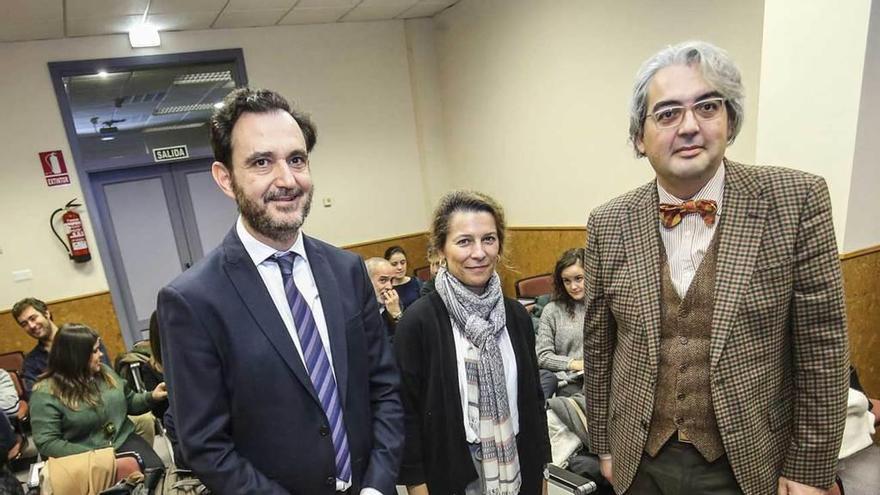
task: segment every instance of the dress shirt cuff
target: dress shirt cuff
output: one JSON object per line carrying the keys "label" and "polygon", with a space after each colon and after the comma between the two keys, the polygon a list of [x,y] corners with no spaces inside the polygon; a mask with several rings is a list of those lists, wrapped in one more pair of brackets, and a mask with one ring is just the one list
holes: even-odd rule
{"label": "dress shirt cuff", "polygon": [[381,492],[371,487],[366,487],[362,489],[361,490],[359,495],[383,495]]}
{"label": "dress shirt cuff", "polygon": [[598,455],[601,461],[602,460],[612,460],[612,454],[608,453],[606,454],[600,454]]}

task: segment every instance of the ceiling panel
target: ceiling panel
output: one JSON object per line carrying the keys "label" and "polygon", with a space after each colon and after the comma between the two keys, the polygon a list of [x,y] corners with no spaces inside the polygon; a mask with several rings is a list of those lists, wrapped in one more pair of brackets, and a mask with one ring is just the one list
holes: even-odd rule
{"label": "ceiling panel", "polygon": [[398,16],[398,18],[404,19],[422,17],[430,17],[442,11],[455,3],[455,0],[429,1],[423,0]]}
{"label": "ceiling panel", "polygon": [[85,36],[120,33],[127,33],[131,26],[141,21],[142,15],[131,15],[129,16],[101,17],[74,19],[68,18],[67,23],[67,36]]}
{"label": "ceiling panel", "polygon": [[215,28],[236,28],[266,26],[272,26],[287,13],[287,9],[269,10],[261,10],[231,11],[227,9],[218,17],[213,26]]}
{"label": "ceiling panel", "polygon": [[392,19],[408,10],[415,2],[397,2],[391,3],[372,5],[366,5],[362,4],[352,10],[340,20],[344,22],[371,21]]}
{"label": "ceiling panel", "polygon": [[225,10],[230,11],[266,10],[288,10],[296,4],[296,0],[230,0]]}
{"label": "ceiling panel", "polygon": [[49,18],[34,20],[15,20],[7,18],[0,19],[0,42],[60,38],[64,38],[63,20],[61,17],[53,18]]}
{"label": "ceiling panel", "polygon": [[349,10],[359,4],[362,0],[301,0],[297,3],[296,8],[324,8],[347,7]]}
{"label": "ceiling panel", "polygon": [[189,12],[170,14],[150,14],[147,21],[154,26],[160,31],[171,31],[194,30],[209,29],[217,16],[217,12],[208,11],[210,12]]}
{"label": "ceiling panel", "polygon": [[349,11],[351,7],[311,8],[301,8],[297,6],[281,20],[279,24],[285,25],[300,24],[308,24],[331,23],[335,22]]}
{"label": "ceiling panel", "polygon": [[65,4],[67,19],[100,18],[105,18],[132,15],[143,14],[148,4],[148,0],[66,0]]}
{"label": "ceiling panel", "polygon": [[150,4],[150,15],[157,14],[167,14],[196,12],[203,13],[212,11],[215,17],[223,9],[228,0],[153,0]]}

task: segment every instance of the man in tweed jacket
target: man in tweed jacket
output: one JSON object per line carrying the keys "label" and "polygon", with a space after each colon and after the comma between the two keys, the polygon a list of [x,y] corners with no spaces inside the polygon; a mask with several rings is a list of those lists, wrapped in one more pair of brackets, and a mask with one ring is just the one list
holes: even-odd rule
{"label": "man in tweed jacket", "polygon": [[612,480],[617,493],[710,494],[744,493],[749,495],[824,493],[833,482],[845,418],[848,360],[842,285],[827,188],[822,178],[789,169],[740,165],[723,157],[741,127],[743,94],[739,71],[723,50],[703,42],[688,42],[662,50],[646,62],[639,72],[633,96],[630,135],[638,156],[648,156],[657,179],[594,210],[588,222],[586,315],[585,322],[585,388],[592,450],[600,455],[603,474]]}

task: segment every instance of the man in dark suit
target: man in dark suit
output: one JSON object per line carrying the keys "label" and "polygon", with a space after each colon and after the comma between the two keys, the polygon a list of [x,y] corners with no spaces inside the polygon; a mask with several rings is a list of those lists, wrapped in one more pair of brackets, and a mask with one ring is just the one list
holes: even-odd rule
{"label": "man in dark suit", "polygon": [[393,495],[403,439],[402,409],[398,393],[399,379],[371,285],[361,258],[303,234],[301,228],[309,211],[313,189],[308,156],[316,141],[315,128],[307,117],[292,110],[285,99],[272,91],[244,89],[233,90],[212,118],[213,176],[221,190],[237,202],[241,215],[220,246],[160,291],[158,305],[165,371],[178,443],[185,461],[212,492],[220,494],[330,494]]}
{"label": "man in dark suit", "polygon": [[743,121],[743,91],[739,71],[723,50],[704,42],[688,42],[667,48],[650,58],[639,71],[631,105],[630,136],[638,156],[647,156],[657,179],[598,208],[590,215],[586,258],[585,387],[592,449],[600,455],[603,474],[612,479],[618,494],[821,494],[832,484],[844,425],[848,381],[847,341],[841,276],[827,188],[822,178],[790,169],[741,165],[725,159],[726,146],[734,140]]}
{"label": "man in dark suit", "polygon": [[396,326],[402,315],[399,296],[393,286],[393,279],[395,270],[389,261],[384,258],[378,257],[373,257],[365,260],[365,264],[374,289],[379,306],[379,310],[386,328],[386,333],[392,342]]}

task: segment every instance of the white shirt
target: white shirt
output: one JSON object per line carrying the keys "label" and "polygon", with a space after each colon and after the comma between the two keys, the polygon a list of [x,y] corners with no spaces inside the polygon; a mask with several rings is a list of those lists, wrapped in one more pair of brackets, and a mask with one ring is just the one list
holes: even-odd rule
{"label": "white shirt", "polygon": [[[498,342],[501,354],[505,377],[511,423],[515,435],[519,433],[518,412],[518,390],[517,369],[516,358],[508,332],[506,328],[499,333]],[[458,375],[458,382],[467,443],[480,443],[479,433],[474,431],[468,420],[467,376],[465,365],[465,357],[468,351],[475,348],[457,326],[455,322],[450,319],[452,325],[456,354],[456,360]]]}
{"label": "white shirt", "polygon": [[[277,254],[284,254],[258,240],[248,232],[240,215],[236,225],[236,231],[247,253],[255,265],[286,328],[300,357],[305,365],[301,346],[287,298],[280,269],[278,263],[268,258]],[[297,288],[310,308],[314,318],[319,335],[335,378],[332,355],[329,343],[329,335],[319,294],[304,246],[301,229],[294,243],[288,251],[295,253],[292,275]],[[336,479],[336,491],[346,491],[351,485],[351,480]],[[360,490],[360,495],[382,495],[379,491],[368,486]]]}
{"label": "white shirt", "polygon": [[677,205],[689,199],[700,199],[713,200],[718,204],[714,224],[708,227],[699,214],[690,214],[683,216],[679,225],[669,229],[663,226],[658,218],[658,226],[665,249],[672,282],[679,296],[684,298],[700,264],[705,256],[721,218],[725,171],[725,166],[723,162],[710,181],[691,198],[679,199],[666,191],[657,183],[659,202]]}

